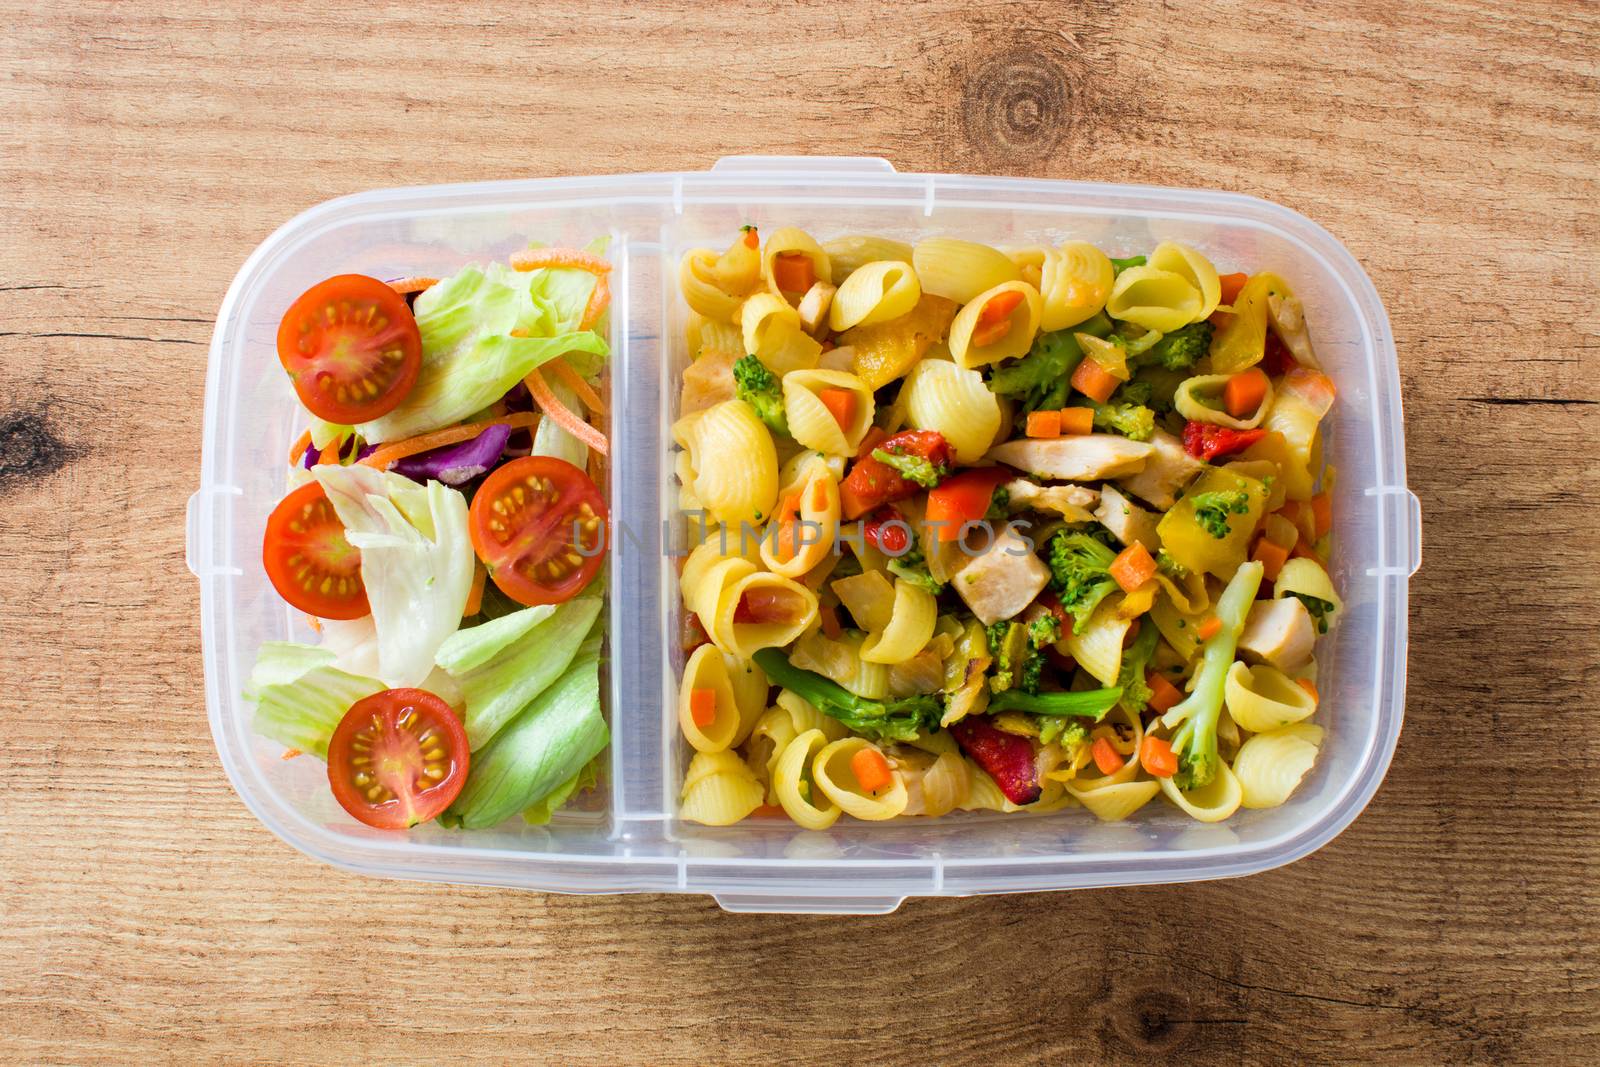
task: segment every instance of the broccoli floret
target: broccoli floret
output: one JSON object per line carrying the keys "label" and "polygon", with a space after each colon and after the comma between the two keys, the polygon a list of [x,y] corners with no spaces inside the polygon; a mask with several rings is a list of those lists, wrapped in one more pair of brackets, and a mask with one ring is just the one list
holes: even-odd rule
{"label": "broccoli floret", "polygon": [[1064,406],[1070,390],[1070,376],[1083,357],[1083,351],[1073,335],[1080,332],[1102,337],[1111,332],[1112,325],[1102,312],[1081,325],[1067,329],[1040,333],[1028,354],[1013,364],[993,371],[988,387],[995,393],[1015,397],[1023,413],[1039,410],[1059,409]]}
{"label": "broccoli floret", "polygon": [[1231,533],[1228,515],[1241,515],[1249,512],[1250,496],[1243,488],[1239,490],[1203,492],[1192,497],[1196,522],[1217,539],[1224,539]]}
{"label": "broccoli floret", "polygon": [[1155,414],[1150,408],[1134,403],[1120,403],[1114,401],[1094,406],[1093,428],[1118,434],[1136,441],[1148,441],[1153,436],[1155,425]]}
{"label": "broccoli floret", "polygon": [[933,578],[926,563],[926,558],[920,548],[914,544],[898,558],[890,558],[887,563],[887,569],[895,575],[919,587],[936,596],[944,590],[944,584]]}
{"label": "broccoli floret", "polygon": [[1060,531],[1051,538],[1049,564],[1052,574],[1051,584],[1064,609],[1073,614],[1075,632],[1080,631],[1102,599],[1117,586],[1109,570],[1117,554],[1100,540],[1085,533]]}
{"label": "broccoli floret", "polygon": [[1159,630],[1147,620],[1133,643],[1124,652],[1117,684],[1124,690],[1118,704],[1133,714],[1141,713],[1147,705],[1152,694],[1146,682],[1148,664],[1154,654],[1159,637]]}
{"label": "broccoli floret", "polygon": [[1177,580],[1181,580],[1187,577],[1189,573],[1189,569],[1177,561],[1164,547],[1157,551],[1156,564],[1159,572]]}
{"label": "broccoli floret", "polygon": [[1046,614],[1040,616],[1028,624],[1028,639],[1033,648],[1040,649],[1054,644],[1061,639],[1061,625],[1055,614]]}
{"label": "broccoli floret", "polygon": [[904,478],[926,488],[933,488],[950,473],[950,468],[941,464],[936,464],[922,456],[892,452],[876,448],[872,453],[873,458],[893,468]]}
{"label": "broccoli floret", "polygon": [[1130,257],[1122,258],[1111,258],[1110,261],[1116,274],[1119,274],[1125,270],[1133,267],[1146,265],[1147,259],[1142,254]]}
{"label": "broccoli floret", "polygon": [[989,681],[991,692],[998,693],[1023,685],[1030,651],[1025,626],[1015,622],[1002,622],[990,627],[990,644],[994,662],[994,671]]}
{"label": "broccoli floret", "polygon": [[1070,752],[1088,742],[1089,728],[1082,720],[1060,716],[1037,716],[1036,721],[1039,731],[1039,740],[1042,745],[1057,741]]}
{"label": "broccoli floret", "polygon": [[1336,610],[1333,602],[1300,592],[1289,593],[1298,599],[1304,604],[1315,623],[1320,634],[1326,634],[1329,628],[1328,617]]}
{"label": "broccoli floret", "polygon": [[1046,659],[1036,651],[1030,650],[1023,667],[1020,686],[1024,691],[1033,694],[1038,692]]}
{"label": "broccoli floret", "polygon": [[734,363],[733,370],[736,394],[739,399],[750,405],[760,419],[775,432],[785,435],[789,433],[786,420],[780,379],[753,355],[746,355]]}
{"label": "broccoli floret", "polygon": [[1029,694],[1037,694],[1047,659],[1039,649],[1059,638],[1059,625],[1051,615],[1031,623],[1007,622],[996,623],[989,628],[991,649],[995,659],[994,671],[989,680],[990,690],[996,694],[1018,689]]}
{"label": "broccoli floret", "polygon": [[985,629],[985,635],[989,656],[994,657],[998,655],[998,650],[1005,637],[1010,623],[1003,620],[989,625]]}
{"label": "broccoli floret", "polygon": [[1109,403],[1150,406],[1153,400],[1154,388],[1150,381],[1141,378],[1137,378],[1120,386],[1110,399]]}
{"label": "broccoli floret", "polygon": [[1158,365],[1169,370],[1181,370],[1191,368],[1208,353],[1214,330],[1208,320],[1189,324],[1165,335],[1140,357],[1140,362]]}

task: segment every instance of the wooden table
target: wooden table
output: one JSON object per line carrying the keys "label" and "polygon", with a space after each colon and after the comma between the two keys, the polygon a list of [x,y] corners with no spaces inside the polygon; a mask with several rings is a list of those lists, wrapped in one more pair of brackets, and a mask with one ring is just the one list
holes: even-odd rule
{"label": "wooden table", "polygon": [[[706,1061],[997,1062],[1593,1062],[1600,1056],[1597,639],[1600,233],[1600,8],[1579,2],[1254,4],[1028,3],[368,5],[5,3],[0,63],[0,713],[5,738],[0,813],[0,1050],[19,1062],[93,1060],[702,1062]],[[1386,784],[1358,823],[1313,858],[1251,879],[1210,884],[966,900],[916,900],[879,920],[730,916],[697,897],[574,898],[365,880],[303,858],[256,823],[223,779],[204,720],[196,586],[182,566],[183,503],[196,484],[206,346],[223,291],[242,260],[278,223],[318,200],[375,186],[704,166],[738,152],[883,154],[907,170],[984,172],[1215,187],[1262,195],[1311,215],[1340,237],[1369,270],[1393,317],[1405,394],[1410,477],[1426,517],[1426,565],[1415,580],[1407,727]]]}

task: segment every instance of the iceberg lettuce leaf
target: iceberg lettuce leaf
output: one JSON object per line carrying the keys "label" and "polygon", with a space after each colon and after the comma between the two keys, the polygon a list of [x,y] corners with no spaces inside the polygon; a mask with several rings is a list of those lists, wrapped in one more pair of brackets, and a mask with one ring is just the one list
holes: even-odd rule
{"label": "iceberg lettuce leaf", "polygon": [[322,465],[312,469],[345,527],[347,540],[362,552],[361,573],[371,607],[378,648],[378,675],[389,687],[420,686],[434,668],[434,657],[445,640],[458,629],[471,586],[475,561],[468,530],[468,506],[462,493],[434,481],[423,487],[401,476],[363,466]]}
{"label": "iceberg lettuce leaf", "polygon": [[543,825],[548,823],[556,812],[565,805],[574,794],[595,788],[599,784],[603,753],[593,758],[576,774],[547,795],[524,810],[522,816],[525,822],[531,825]]}
{"label": "iceberg lettuce leaf", "polygon": [[476,752],[489,742],[567,669],[604,606],[602,591],[592,586],[587,593],[552,609],[545,607],[530,608],[457,633],[443,644],[437,658],[459,685],[467,709],[463,720],[471,750]]}
{"label": "iceberg lettuce leaf", "polygon": [[291,748],[326,759],[328,740],[352,703],[386,688],[382,682],[337,669],[334,653],[322,648],[287,642],[265,642],[258,652],[257,660],[244,691],[244,698],[254,705],[253,731]]}
{"label": "iceberg lettuce leaf", "polygon": [[601,713],[599,699],[600,636],[596,633],[585,640],[568,668],[484,747],[473,754],[470,772],[462,792],[449,809],[449,821],[468,829],[491,827],[535,805],[564,786],[607,746],[610,734]]}
{"label": "iceberg lettuce leaf", "polygon": [[551,268],[519,272],[497,263],[468,266],[417,296],[414,309],[423,347],[423,362],[414,388],[396,409],[357,428],[371,442],[393,441],[456,423],[495,402],[536,367],[567,352],[596,366],[610,351],[600,333],[576,329],[597,279],[592,273],[571,268]]}

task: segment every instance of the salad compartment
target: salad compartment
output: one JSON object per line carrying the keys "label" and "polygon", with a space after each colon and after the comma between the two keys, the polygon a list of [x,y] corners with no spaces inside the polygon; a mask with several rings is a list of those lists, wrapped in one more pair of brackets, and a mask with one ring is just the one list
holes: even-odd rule
{"label": "salad compartment", "polygon": [[[284,225],[245,262],[220,309],[208,370],[201,488],[189,502],[187,563],[200,580],[208,713],[220,758],[241,799],[278,836],[323,861],[372,874],[570,892],[669,891],[711,893],[730,910],[884,912],[909,895],[957,895],[1207,879],[1253,873],[1301,857],[1333,839],[1366,805],[1388,767],[1404,713],[1407,581],[1420,562],[1420,510],[1406,487],[1397,367],[1384,309],[1367,277],[1339,242],[1306,218],[1261,200],[1227,194],[1038,180],[898,174],[883,160],[731,158],[704,172],[538,180],[381,191],[324,203]],[[880,824],[841,821],[822,833],[760,819],[717,830],[677,819],[677,799],[688,754],[674,716],[680,609],[671,520],[677,512],[670,427],[676,415],[687,314],[677,292],[677,260],[692,246],[720,247],[743,224],[801,227],[821,239],[861,231],[912,241],[935,232],[1003,246],[1082,239],[1127,255],[1173,239],[1196,247],[1224,269],[1272,269],[1291,281],[1304,303],[1320,360],[1340,391],[1327,431],[1326,459],[1337,470],[1333,575],[1347,603],[1343,624],[1321,647],[1325,742],[1315,769],[1287,804],[1205,826],[1155,804],[1125,824],[1099,824],[1083,810],[1024,817],[974,813]],[[279,368],[273,341],[282,310],[306,287],[331,273],[442,276],[467,263],[504,258],[531,240],[577,245],[609,235],[614,296],[610,323],[612,446],[606,709],[612,732],[608,779],[589,804],[559,812],[549,824],[461,832],[428,825],[403,834],[371,830],[346,817],[329,793],[320,761],[282,758],[281,746],[252,734],[242,688],[263,640],[312,640],[308,626],[275,595],[261,567],[261,527],[283,490],[282,452],[300,428],[293,391]]]}

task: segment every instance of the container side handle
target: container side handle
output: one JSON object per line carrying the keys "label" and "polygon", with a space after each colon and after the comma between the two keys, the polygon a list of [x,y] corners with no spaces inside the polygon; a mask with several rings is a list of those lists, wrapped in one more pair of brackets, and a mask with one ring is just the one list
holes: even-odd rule
{"label": "container side handle", "polygon": [[789,174],[824,173],[856,173],[871,174],[896,173],[895,168],[889,160],[879,157],[755,155],[723,156],[712,165],[711,171],[716,173]]}
{"label": "container side handle", "polygon": [[722,909],[730,913],[751,914],[886,915],[896,911],[906,897],[784,897],[748,894],[713,894],[713,898]]}
{"label": "container side handle", "polygon": [[1379,497],[1383,515],[1390,523],[1400,527],[1396,535],[1385,534],[1382,543],[1383,549],[1378,566],[1368,568],[1367,574],[1377,576],[1393,575],[1409,578],[1415,575],[1422,565],[1422,518],[1420,501],[1407,486],[1373,486],[1366,490],[1366,496]]}
{"label": "container side handle", "polygon": [[184,559],[186,567],[196,578],[200,577],[196,559],[199,517],[198,506],[202,491],[197,490],[187,499],[185,518],[185,538]]}

